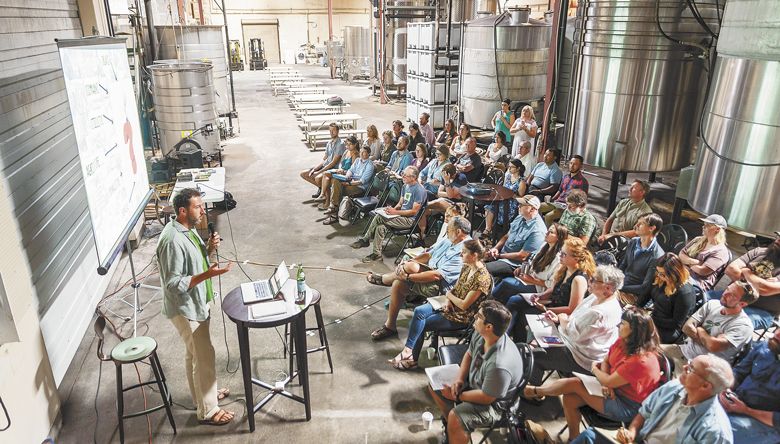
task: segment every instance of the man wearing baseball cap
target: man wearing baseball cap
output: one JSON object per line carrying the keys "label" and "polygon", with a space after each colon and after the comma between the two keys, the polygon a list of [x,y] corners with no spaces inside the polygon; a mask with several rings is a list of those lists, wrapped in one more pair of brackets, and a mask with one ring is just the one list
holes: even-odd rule
{"label": "man wearing baseball cap", "polygon": [[486,261],[491,261],[486,264],[487,269],[495,279],[499,280],[513,275],[514,270],[531,254],[539,249],[543,244],[547,229],[542,218],[538,212],[542,202],[535,196],[528,195],[516,198],[520,206],[518,216],[511,222],[509,232],[502,237],[493,248],[488,251]]}

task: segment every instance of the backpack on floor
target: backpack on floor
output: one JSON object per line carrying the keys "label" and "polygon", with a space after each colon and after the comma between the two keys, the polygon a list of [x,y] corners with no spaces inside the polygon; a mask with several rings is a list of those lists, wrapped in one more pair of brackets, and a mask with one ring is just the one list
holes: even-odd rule
{"label": "backpack on floor", "polygon": [[339,204],[338,211],[338,217],[343,220],[349,221],[353,214],[354,209],[354,205],[351,198],[347,196],[344,196]]}

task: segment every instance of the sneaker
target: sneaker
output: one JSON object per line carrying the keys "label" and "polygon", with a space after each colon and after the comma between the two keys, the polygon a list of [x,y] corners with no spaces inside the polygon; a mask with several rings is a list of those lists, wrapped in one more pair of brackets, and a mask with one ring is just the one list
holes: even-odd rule
{"label": "sneaker", "polygon": [[375,253],[373,253],[363,258],[361,262],[366,263],[372,262],[378,260],[382,258],[381,254]]}
{"label": "sneaker", "polygon": [[355,242],[351,244],[351,247],[355,249],[363,248],[368,246],[369,242],[368,241],[361,238]]}
{"label": "sneaker", "polygon": [[319,197],[320,196],[320,192],[319,190],[311,196],[313,200],[314,199],[315,199]]}

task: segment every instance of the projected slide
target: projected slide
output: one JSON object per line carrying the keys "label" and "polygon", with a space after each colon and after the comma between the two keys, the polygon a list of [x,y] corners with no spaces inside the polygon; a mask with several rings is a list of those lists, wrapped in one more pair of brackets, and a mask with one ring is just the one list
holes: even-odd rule
{"label": "projected slide", "polygon": [[95,241],[100,264],[107,267],[148,200],[149,187],[135,95],[128,63],[126,47],[122,40],[104,38],[58,42],[66,87],[80,159]]}

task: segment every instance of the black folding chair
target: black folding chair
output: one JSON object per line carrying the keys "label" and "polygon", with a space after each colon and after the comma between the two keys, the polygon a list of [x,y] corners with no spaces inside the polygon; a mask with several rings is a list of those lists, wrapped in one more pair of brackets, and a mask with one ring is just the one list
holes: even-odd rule
{"label": "black folding chair", "polygon": [[353,224],[359,219],[363,217],[379,206],[386,198],[386,196],[389,192],[389,173],[386,171],[381,171],[374,176],[369,189],[364,196],[353,199],[353,203],[356,210],[353,218],[351,218],[350,223]]}
{"label": "black folding chair", "polygon": [[419,232],[418,226],[420,220],[423,216],[427,205],[427,201],[424,201],[415,215],[411,226],[406,228],[396,228],[387,226],[389,233],[385,242],[384,249],[395,237],[404,236],[404,241],[396,257],[395,262],[397,264],[399,263],[404,253],[404,250],[409,243],[412,237]]}
{"label": "black folding chair", "polygon": [[688,234],[682,226],[675,224],[668,224],[663,226],[657,236],[658,244],[662,247],[665,252],[670,252],[679,253],[688,241]]}

